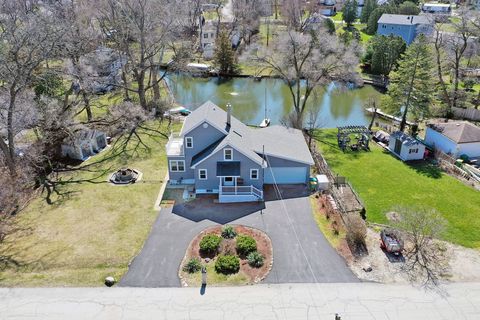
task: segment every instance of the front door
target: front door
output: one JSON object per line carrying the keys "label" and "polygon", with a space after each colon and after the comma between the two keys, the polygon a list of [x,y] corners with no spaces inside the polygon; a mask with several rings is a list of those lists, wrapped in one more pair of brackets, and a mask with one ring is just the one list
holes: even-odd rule
{"label": "front door", "polygon": [[232,177],[225,177],[223,178],[224,180],[224,184],[222,185],[227,186],[234,186],[234,178]]}

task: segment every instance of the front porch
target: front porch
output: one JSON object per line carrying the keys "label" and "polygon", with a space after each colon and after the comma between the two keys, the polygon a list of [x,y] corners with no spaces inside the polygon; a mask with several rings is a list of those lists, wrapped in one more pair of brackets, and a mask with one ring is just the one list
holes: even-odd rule
{"label": "front porch", "polygon": [[243,185],[242,179],[238,177],[220,177],[220,182],[218,192],[219,197],[218,200],[221,203],[238,202],[242,202],[263,201],[264,198],[263,191],[256,187],[252,185]]}

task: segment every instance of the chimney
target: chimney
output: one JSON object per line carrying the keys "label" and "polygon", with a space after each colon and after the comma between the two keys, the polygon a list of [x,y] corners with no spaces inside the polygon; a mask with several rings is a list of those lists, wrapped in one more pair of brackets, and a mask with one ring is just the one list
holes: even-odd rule
{"label": "chimney", "polygon": [[227,103],[227,126],[230,127],[231,125],[231,111],[232,107],[230,103]]}

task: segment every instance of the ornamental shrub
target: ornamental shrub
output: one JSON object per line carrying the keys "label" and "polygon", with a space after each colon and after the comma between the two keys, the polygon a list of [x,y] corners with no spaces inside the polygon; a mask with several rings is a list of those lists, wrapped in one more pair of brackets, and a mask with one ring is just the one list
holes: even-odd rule
{"label": "ornamental shrub", "polygon": [[264,262],[264,256],[260,253],[258,251],[254,251],[250,253],[249,253],[247,257],[248,262],[251,267],[259,268],[259,267],[263,266]]}
{"label": "ornamental shrub", "polygon": [[217,252],[219,246],[221,241],[220,237],[214,234],[209,234],[205,236],[204,236],[201,241],[199,245],[200,247],[200,251],[204,252],[205,253],[213,253]]}
{"label": "ornamental shrub", "polygon": [[244,235],[238,235],[236,241],[236,248],[238,253],[245,256],[249,254],[249,253],[257,250],[257,245],[255,240],[253,237]]}
{"label": "ornamental shrub", "polygon": [[232,239],[236,237],[238,235],[232,226],[225,226],[222,231],[222,237],[228,239]]}
{"label": "ornamental shrub", "polygon": [[184,265],[183,270],[184,271],[190,273],[195,273],[201,270],[201,264],[198,258],[192,258]]}
{"label": "ornamental shrub", "polygon": [[231,255],[220,255],[217,259],[215,263],[215,268],[216,272],[224,274],[231,274],[236,273],[239,271],[240,267],[240,260],[238,257]]}

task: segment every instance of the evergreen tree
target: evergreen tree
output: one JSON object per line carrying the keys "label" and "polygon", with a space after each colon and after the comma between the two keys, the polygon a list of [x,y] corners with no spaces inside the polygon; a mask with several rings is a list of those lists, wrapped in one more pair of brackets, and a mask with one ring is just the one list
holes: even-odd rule
{"label": "evergreen tree", "polygon": [[377,7],[377,1],[375,0],[366,0],[363,8],[361,13],[360,20],[363,23],[367,23],[368,21],[368,19],[371,14]]}
{"label": "evergreen tree", "polygon": [[370,35],[374,35],[376,33],[378,25],[378,21],[383,14],[387,12],[386,11],[384,7],[378,7],[371,12],[369,16],[367,24],[366,33]]}
{"label": "evergreen tree", "polygon": [[357,10],[358,4],[357,0],[346,0],[344,4],[343,11],[343,19],[347,24],[348,28],[349,27],[354,23],[357,18]]}
{"label": "evergreen tree", "polygon": [[418,15],[420,12],[421,11],[418,5],[411,1],[406,1],[401,4],[400,4],[398,8],[398,12],[399,14],[408,15]]}
{"label": "evergreen tree", "polygon": [[399,62],[399,66],[397,70],[391,73],[388,94],[391,99],[391,109],[402,114],[402,119],[400,125],[400,130],[404,132],[408,115],[412,115],[414,119],[419,119],[429,114],[429,106],[431,101],[434,88],[432,72],[433,68],[430,48],[424,35],[420,35],[414,43],[409,46]]}
{"label": "evergreen tree", "polygon": [[372,73],[379,74],[384,76],[388,76],[391,71],[394,70],[397,65],[398,60],[405,51],[406,47],[406,43],[401,37],[392,35],[387,36],[379,35],[372,38],[371,44],[372,54],[371,61],[371,65]]}
{"label": "evergreen tree", "polygon": [[214,57],[214,64],[218,69],[220,74],[234,74],[238,72],[238,67],[235,60],[235,53],[232,47],[231,41],[228,34],[225,30],[221,30],[218,35],[216,42]]}

